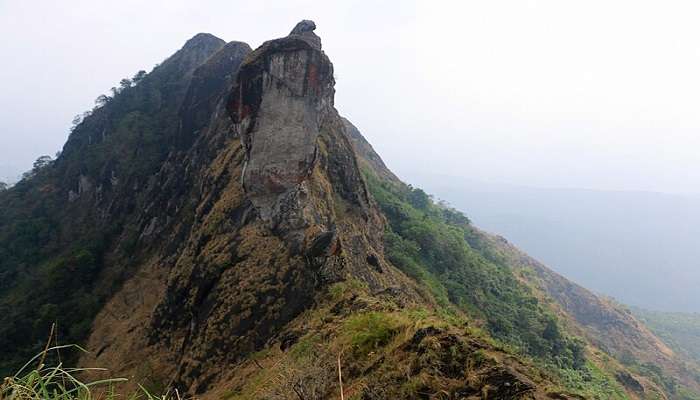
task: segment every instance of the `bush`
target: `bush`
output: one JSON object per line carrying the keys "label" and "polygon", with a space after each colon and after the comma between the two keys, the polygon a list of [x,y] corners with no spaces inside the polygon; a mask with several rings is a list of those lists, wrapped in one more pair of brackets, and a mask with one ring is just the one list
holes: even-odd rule
{"label": "bush", "polygon": [[377,312],[370,312],[351,317],[346,323],[345,327],[350,338],[350,342],[354,351],[361,355],[365,355],[382,347],[388,344],[391,340],[399,331],[400,324],[396,317],[389,314]]}

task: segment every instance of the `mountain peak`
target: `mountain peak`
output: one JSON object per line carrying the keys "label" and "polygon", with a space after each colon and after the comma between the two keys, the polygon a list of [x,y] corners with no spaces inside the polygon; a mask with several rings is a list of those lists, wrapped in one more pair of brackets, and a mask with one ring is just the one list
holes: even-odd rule
{"label": "mountain peak", "polygon": [[183,49],[195,48],[200,47],[220,47],[227,43],[223,40],[209,33],[198,33],[188,40],[183,47]]}

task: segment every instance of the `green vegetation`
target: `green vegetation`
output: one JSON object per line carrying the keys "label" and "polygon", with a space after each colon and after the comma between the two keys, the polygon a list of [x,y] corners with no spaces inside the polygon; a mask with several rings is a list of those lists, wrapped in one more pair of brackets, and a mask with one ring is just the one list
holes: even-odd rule
{"label": "green vegetation", "polygon": [[[641,362],[637,360],[630,354],[624,354],[620,360],[626,367],[630,371],[636,374],[646,377],[672,397],[669,398],[680,400],[700,400],[700,396],[690,391],[681,383],[675,377],[667,375],[662,368],[655,364],[648,362]],[[696,375],[696,380],[700,375]]]}
{"label": "green vegetation", "polygon": [[[42,263],[23,278],[19,284],[6,292],[4,297],[0,300],[0,349],[8,349],[2,351],[0,361],[0,373],[7,374],[24,360],[41,350],[43,340],[55,322],[60,321],[59,327],[62,340],[69,342],[82,341],[88,333],[94,316],[101,306],[104,298],[91,294],[91,287],[101,267],[101,256],[104,249],[103,241],[96,240],[92,242],[78,243],[61,254]],[[68,360],[73,360],[69,355]]]}
{"label": "green vegetation", "polygon": [[584,367],[576,370],[568,369],[559,371],[558,375],[562,381],[563,385],[578,394],[594,400],[622,400],[627,399],[625,392],[621,385],[614,380],[609,378],[608,376],[591,362],[586,362]]}
{"label": "green vegetation", "polygon": [[18,184],[0,191],[0,375],[8,374],[41,349],[43,340],[54,321],[64,342],[82,343],[86,338],[95,315],[105,300],[132,271],[127,267],[115,272],[109,281],[98,287],[97,280],[103,271],[107,252],[111,260],[130,266],[139,254],[137,243],[141,226],[129,219],[132,211],[142,209],[143,193],[178,140],[179,111],[189,83],[189,74],[196,65],[186,54],[177,53],[148,74],[141,70],[132,78],[125,78],[107,95],[98,96],[95,108],[74,118],[68,141],[56,158],[41,156]]}
{"label": "green vegetation", "polygon": [[633,307],[632,312],[639,318],[658,336],[675,351],[685,355],[695,361],[700,362],[700,314],[694,313],[662,312],[645,310]]}
{"label": "green vegetation", "polygon": [[[584,340],[564,334],[559,319],[545,306],[541,304],[529,288],[516,278],[503,255],[482,239],[471,225],[469,219],[444,203],[436,203],[423,191],[395,181],[382,180],[370,172],[365,171],[365,177],[371,192],[388,219],[389,227],[385,235],[385,254],[392,263],[427,288],[446,311],[443,315],[450,315],[449,309],[456,307],[484,325],[468,327],[468,331],[488,342],[490,337],[496,339],[496,347],[521,354],[558,379],[562,386],[573,393],[592,399],[627,399],[624,389],[612,376],[612,372],[602,370],[586,358]],[[387,336],[386,329],[376,328],[375,333]]]}
{"label": "green vegetation", "polygon": [[454,305],[476,318],[484,321],[487,329],[493,337],[515,347],[526,354],[543,360],[561,369],[580,369],[585,365],[584,344],[580,340],[565,336],[561,331],[556,317],[542,307],[525,286],[520,283],[508,268],[489,261],[471,247],[466,240],[470,233],[469,220],[457,211],[442,204],[435,204],[422,190],[389,181],[381,181],[371,173],[365,173],[371,191],[390,223],[390,228],[386,235],[386,253],[390,261],[414,279],[427,285],[443,306]]}
{"label": "green vegetation", "polygon": [[118,395],[116,389],[118,384],[128,380],[123,378],[113,378],[84,382],[77,377],[86,374],[107,371],[100,368],[66,368],[60,362],[51,366],[44,363],[49,359],[55,359],[54,355],[59,353],[59,351],[78,347],[69,345],[48,348],[32,358],[15,374],[5,378],[0,385],[0,400],[87,400],[94,399],[113,400],[119,398],[125,398],[131,400],[167,400],[171,398],[179,398],[179,396],[155,396],[142,388],[138,392],[126,397]]}
{"label": "green vegetation", "polygon": [[[700,314],[690,313],[650,311],[638,308],[632,308],[633,314],[642,321],[661,339],[676,352],[696,362],[700,362]],[[663,370],[656,365],[649,363],[641,363],[630,355],[623,355],[622,362],[631,370],[650,379],[664,389],[676,399],[687,400],[700,400],[700,396],[688,390],[674,378],[665,374]],[[700,382],[700,370],[694,369],[689,363],[688,367],[696,382]]]}
{"label": "green vegetation", "polygon": [[401,325],[399,321],[390,314],[375,312],[370,312],[352,316],[347,322],[345,329],[351,338],[351,344],[356,352],[361,355],[365,355],[382,347],[388,344],[393,337],[398,333]]}

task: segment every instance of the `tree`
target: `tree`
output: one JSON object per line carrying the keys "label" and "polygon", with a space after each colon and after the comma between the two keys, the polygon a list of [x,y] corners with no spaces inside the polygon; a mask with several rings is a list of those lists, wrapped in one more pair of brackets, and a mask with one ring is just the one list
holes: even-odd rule
{"label": "tree", "polygon": [[142,70],[140,70],[133,76],[132,81],[134,85],[138,84],[147,74],[146,71]]}
{"label": "tree", "polygon": [[31,172],[36,173],[40,170],[50,165],[53,161],[52,157],[48,155],[43,155],[39,157],[38,157],[36,161],[33,163],[33,168]]}
{"label": "tree", "polygon": [[73,119],[71,125],[70,132],[73,132],[80,123],[82,122],[83,118],[81,114],[77,114]]}
{"label": "tree", "polygon": [[52,157],[48,155],[43,155],[39,157],[35,161],[31,170],[23,173],[22,176],[22,180],[26,180],[31,178],[35,176],[43,169],[47,167],[53,163]]}
{"label": "tree", "polygon": [[431,201],[429,196],[422,190],[418,188],[414,188],[411,192],[409,196],[409,202],[415,207],[419,209],[424,210],[430,205]]}
{"label": "tree", "polygon": [[127,89],[125,88],[130,88],[132,85],[132,80],[128,78],[125,78],[120,81],[120,90]]}
{"label": "tree", "polygon": [[112,98],[106,95],[102,94],[96,98],[95,103],[98,108],[103,106],[110,102]]}

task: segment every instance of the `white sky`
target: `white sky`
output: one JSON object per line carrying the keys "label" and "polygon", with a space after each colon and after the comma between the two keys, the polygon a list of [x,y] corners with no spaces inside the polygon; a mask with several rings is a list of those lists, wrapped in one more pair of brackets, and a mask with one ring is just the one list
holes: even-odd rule
{"label": "white sky", "polygon": [[140,69],[149,70],[198,32],[210,32],[226,40],[242,40],[256,48],[263,40],[286,35],[299,19],[315,19],[326,51],[334,62],[338,79],[336,107],[359,127],[391,167],[408,181],[417,172],[442,174],[531,186],[694,192],[700,184],[700,114],[697,110],[700,91],[700,4],[696,1],[566,1],[360,1],[350,2],[294,0],[290,1],[64,1],[0,0],[0,122],[0,176],[29,169],[35,157],[59,150],[66,138],[72,116],[92,107],[96,97]]}

